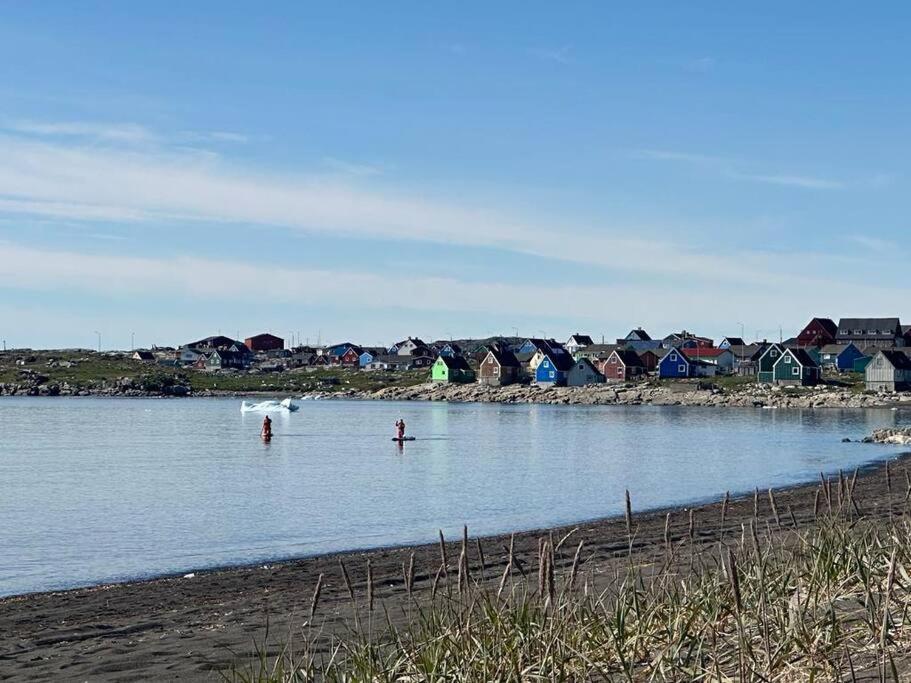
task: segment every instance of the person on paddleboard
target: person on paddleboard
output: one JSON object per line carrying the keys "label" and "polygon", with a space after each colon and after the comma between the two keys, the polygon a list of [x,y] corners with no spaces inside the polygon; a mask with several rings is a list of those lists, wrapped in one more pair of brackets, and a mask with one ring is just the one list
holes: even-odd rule
{"label": "person on paddleboard", "polygon": [[265,415],[261,431],[261,438],[265,440],[271,440],[272,436],[272,422],[269,416]]}
{"label": "person on paddleboard", "polygon": [[406,425],[404,420],[400,418],[400,419],[396,421],[395,426],[397,430],[397,439],[401,441],[405,438]]}

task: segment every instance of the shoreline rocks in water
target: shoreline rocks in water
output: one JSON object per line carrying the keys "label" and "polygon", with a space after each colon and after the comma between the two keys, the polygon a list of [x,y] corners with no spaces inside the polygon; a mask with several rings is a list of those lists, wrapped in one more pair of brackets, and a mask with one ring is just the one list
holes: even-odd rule
{"label": "shoreline rocks in water", "polygon": [[911,428],[886,428],[875,430],[872,435],[863,439],[864,443],[890,444],[897,445],[911,445]]}
{"label": "shoreline rocks in water", "polygon": [[452,384],[426,383],[407,387],[391,387],[365,392],[352,391],[332,393],[322,392],[308,394],[306,398],[417,401],[486,402],[513,404],[524,403],[567,405],[631,405],[782,408],[853,408],[911,406],[911,394],[874,394],[858,393],[837,387],[783,388],[755,384],[733,390],[695,383],[641,384],[602,384],[579,387],[539,387],[519,384],[497,387],[474,384]]}

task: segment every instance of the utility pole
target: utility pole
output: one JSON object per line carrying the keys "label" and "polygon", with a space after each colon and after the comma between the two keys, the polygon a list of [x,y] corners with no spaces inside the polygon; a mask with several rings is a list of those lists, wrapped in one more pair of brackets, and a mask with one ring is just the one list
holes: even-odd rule
{"label": "utility pole", "polygon": [[135,332],[131,332],[131,351],[135,351]]}
{"label": "utility pole", "polygon": [[97,349],[100,354],[101,351],[101,333],[98,331],[94,331],[97,336]]}

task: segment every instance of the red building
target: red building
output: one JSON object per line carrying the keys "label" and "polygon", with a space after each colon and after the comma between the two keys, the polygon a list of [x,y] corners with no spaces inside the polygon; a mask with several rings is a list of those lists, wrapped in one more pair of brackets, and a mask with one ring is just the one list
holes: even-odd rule
{"label": "red building", "polygon": [[284,340],[272,334],[264,333],[247,338],[244,342],[245,346],[252,352],[270,351],[275,350],[280,350],[284,348]]}
{"label": "red building", "polygon": [[830,319],[826,318],[813,318],[803,329],[797,336],[797,345],[800,347],[821,347],[826,345],[835,343],[838,329],[836,323]]}
{"label": "red building", "polygon": [[607,382],[626,381],[645,375],[646,370],[638,354],[631,349],[617,349],[602,363],[600,369]]}

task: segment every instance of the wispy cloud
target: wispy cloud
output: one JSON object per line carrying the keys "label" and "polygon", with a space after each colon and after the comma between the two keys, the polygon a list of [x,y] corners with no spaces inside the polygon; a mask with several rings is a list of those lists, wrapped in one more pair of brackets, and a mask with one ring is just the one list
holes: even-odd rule
{"label": "wispy cloud", "polygon": [[900,246],[891,241],[865,235],[850,235],[846,237],[847,241],[852,242],[870,251],[878,253],[894,253],[900,249]]}
{"label": "wispy cloud", "polygon": [[563,65],[568,65],[575,62],[572,45],[564,45],[559,47],[539,48],[532,49],[531,53],[541,59]]}
{"label": "wispy cloud", "polygon": [[334,171],[347,175],[354,176],[373,176],[378,175],[384,172],[384,167],[378,164],[352,162],[339,159],[332,157],[326,157],[323,161],[327,167]]}
{"label": "wispy cloud", "polygon": [[[779,288],[832,285],[814,274],[805,275],[801,254],[715,253],[687,240],[677,240],[673,229],[647,236],[638,225],[569,226],[561,223],[560,228],[572,232],[573,240],[553,240],[554,225],[537,216],[504,212],[460,198],[459,202],[431,199],[416,191],[371,188],[366,180],[353,184],[341,176],[320,174],[266,173],[232,165],[219,157],[211,158],[173,150],[71,144],[0,134],[0,212],[26,214],[74,220],[145,221],[152,231],[157,221],[196,221],[236,223],[252,229],[284,228],[309,233],[377,240],[401,240],[504,250],[536,257],[600,266],[616,272],[663,278],[692,285],[697,282],[740,287],[755,285],[768,289],[770,280]],[[701,163],[711,163],[712,157],[697,157]],[[650,151],[651,157],[667,153]]]}
{"label": "wispy cloud", "polygon": [[650,149],[641,149],[632,151],[632,158],[639,159],[685,163],[702,166],[715,172],[724,177],[736,180],[803,189],[824,190],[844,189],[849,186],[844,181],[790,173],[754,173],[741,170],[737,162],[723,157],[670,150]]}
{"label": "wispy cloud", "polygon": [[109,124],[80,122],[55,122],[17,121],[7,124],[6,129],[16,132],[40,136],[67,137],[85,137],[114,142],[127,143],[145,143],[159,140],[159,136],[146,127],[129,123],[113,123]]}

